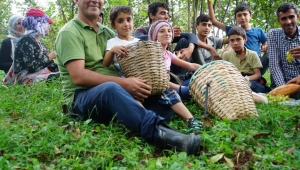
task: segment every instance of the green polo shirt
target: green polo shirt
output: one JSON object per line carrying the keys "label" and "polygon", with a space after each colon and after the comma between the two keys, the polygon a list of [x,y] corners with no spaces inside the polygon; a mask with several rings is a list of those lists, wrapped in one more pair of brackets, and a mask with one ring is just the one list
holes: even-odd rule
{"label": "green polo shirt", "polygon": [[74,97],[74,93],[76,89],[84,89],[85,87],[78,86],[73,83],[65,65],[69,61],[79,59],[85,61],[85,68],[102,74],[109,75],[113,75],[118,76],[117,72],[113,66],[107,67],[103,66],[102,60],[105,54],[106,47],[107,41],[111,38],[115,37],[115,33],[107,27],[106,27],[98,23],[98,32],[94,31],[93,27],[86,24],[77,18],[75,18],[63,26],[60,30],[56,39],[55,44],[55,49],[57,60],[62,82],[63,98],[64,96],[63,103],[69,106],[73,101]]}
{"label": "green polo shirt", "polygon": [[240,60],[239,56],[237,54],[233,49],[228,51],[223,54],[222,59],[231,63],[241,72],[247,74],[254,74],[254,69],[257,68],[262,68],[262,65],[260,60],[256,52],[248,49],[245,46],[246,52],[246,54],[244,59]]}

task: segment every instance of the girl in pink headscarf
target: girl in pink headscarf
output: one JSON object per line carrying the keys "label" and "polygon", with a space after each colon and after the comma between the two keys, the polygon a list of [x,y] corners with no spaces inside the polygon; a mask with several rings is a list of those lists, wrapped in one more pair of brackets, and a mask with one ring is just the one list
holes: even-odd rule
{"label": "girl in pink headscarf", "polygon": [[[167,50],[167,48],[172,41],[174,37],[174,32],[172,27],[168,21],[162,20],[158,20],[151,25],[148,33],[149,39],[150,40],[157,41],[161,42],[163,51],[163,55],[167,71],[171,71],[170,70],[171,63],[183,68],[185,68],[192,71],[196,71],[200,66],[199,64],[187,62],[178,58],[174,54]],[[202,126],[200,122],[195,118],[192,115],[182,102],[180,101],[173,105],[171,105],[171,108],[178,114],[186,120],[188,124],[188,128],[189,132],[194,132],[198,130],[201,130]],[[170,82],[170,87],[169,91],[173,93],[178,93],[171,89],[176,89],[180,88],[180,86],[176,84]],[[163,96],[169,93],[164,92]],[[169,97],[171,96],[167,96],[165,97]]]}

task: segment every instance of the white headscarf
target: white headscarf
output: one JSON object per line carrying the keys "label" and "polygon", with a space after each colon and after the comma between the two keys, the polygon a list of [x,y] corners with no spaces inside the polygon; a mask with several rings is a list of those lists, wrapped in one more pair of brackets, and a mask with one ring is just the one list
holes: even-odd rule
{"label": "white headscarf", "polygon": [[[15,29],[15,25],[18,21],[18,20],[22,19],[23,21],[24,17],[19,15],[18,15],[14,15],[10,17],[8,25],[9,31],[8,29],[9,33],[9,37],[12,38],[14,38],[21,37],[24,33],[19,32],[16,30]],[[16,36],[17,34],[17,37]]]}

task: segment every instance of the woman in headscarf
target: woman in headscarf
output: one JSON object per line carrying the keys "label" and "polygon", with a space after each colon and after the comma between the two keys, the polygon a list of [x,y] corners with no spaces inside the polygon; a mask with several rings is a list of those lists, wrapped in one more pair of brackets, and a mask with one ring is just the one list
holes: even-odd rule
{"label": "woman in headscarf", "polygon": [[21,84],[33,84],[36,82],[47,80],[58,77],[59,75],[57,64],[52,60],[56,57],[54,52],[48,52],[44,44],[40,42],[42,36],[46,36],[49,34],[50,26],[53,22],[41,9],[31,8],[26,12],[26,16],[21,24],[25,27],[26,31],[25,35],[21,37],[21,38],[17,44],[15,51],[15,56],[13,65],[14,67],[14,75],[15,73],[14,83]]}
{"label": "woman in headscarf", "polygon": [[2,70],[6,73],[8,72],[11,66],[13,61],[14,55],[15,46],[21,36],[24,35],[25,29],[22,25],[22,22],[24,17],[19,15],[14,15],[10,17],[8,25],[9,31],[9,33],[8,38],[4,39],[1,44],[0,55],[0,70]]}

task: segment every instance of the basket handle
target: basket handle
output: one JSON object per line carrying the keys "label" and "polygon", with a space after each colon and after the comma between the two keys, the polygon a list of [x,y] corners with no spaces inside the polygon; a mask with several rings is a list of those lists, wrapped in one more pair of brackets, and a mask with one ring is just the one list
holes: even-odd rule
{"label": "basket handle", "polygon": [[182,82],[179,78],[178,76],[177,76],[173,73],[169,71],[168,72],[176,81],[180,86],[179,89],[179,96],[182,97],[181,87],[182,83]]}

